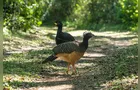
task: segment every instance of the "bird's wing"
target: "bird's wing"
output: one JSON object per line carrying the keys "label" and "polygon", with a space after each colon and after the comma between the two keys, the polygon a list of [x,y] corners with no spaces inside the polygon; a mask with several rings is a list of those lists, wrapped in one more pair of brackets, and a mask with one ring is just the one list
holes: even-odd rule
{"label": "bird's wing", "polygon": [[63,35],[61,37],[65,40],[70,41],[74,41],[75,40],[73,36],[71,34],[64,32],[63,31],[61,35]]}
{"label": "bird's wing", "polygon": [[75,41],[71,42],[68,42],[60,44],[53,48],[53,52],[56,54],[65,53],[70,53],[74,51],[78,51],[79,47],[79,43]]}

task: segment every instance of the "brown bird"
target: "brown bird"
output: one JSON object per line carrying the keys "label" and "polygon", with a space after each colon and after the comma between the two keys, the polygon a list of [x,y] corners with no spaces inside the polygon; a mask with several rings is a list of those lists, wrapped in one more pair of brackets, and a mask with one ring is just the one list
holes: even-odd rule
{"label": "brown bird", "polygon": [[[75,64],[77,60],[78,61],[84,54],[88,47],[88,41],[91,37],[95,36],[90,32],[84,32],[83,35],[83,41],[81,42],[73,41],[60,44],[53,48],[53,54],[52,56],[59,58],[60,58],[65,61],[68,62],[68,67],[67,74],[69,71],[70,65],[72,65],[73,69],[73,73],[77,73],[76,72]],[[52,61],[51,58],[47,58],[47,59],[42,62],[44,63],[50,61]]]}

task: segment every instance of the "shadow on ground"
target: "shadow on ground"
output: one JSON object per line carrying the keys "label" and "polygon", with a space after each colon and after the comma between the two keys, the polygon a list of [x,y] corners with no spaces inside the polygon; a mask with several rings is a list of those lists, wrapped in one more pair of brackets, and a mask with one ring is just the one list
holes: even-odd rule
{"label": "shadow on ground", "polygon": [[[56,61],[49,63],[43,64],[39,63],[52,53],[51,49],[53,48],[52,46],[54,46],[54,41],[51,47],[49,42],[44,42],[46,43],[42,45],[44,46],[50,46],[49,48],[44,48],[39,50],[35,50],[33,49],[23,53],[18,53],[12,54],[8,57],[5,57],[5,59],[3,63],[4,67],[4,75],[10,74],[14,75],[15,74],[21,76],[34,76],[35,73],[41,77],[34,80],[30,81],[24,81],[14,80],[11,82],[9,82],[9,85],[14,86],[14,87],[27,90],[27,89],[36,90],[40,88],[41,90],[41,88],[45,90],[64,90],[68,89],[73,90],[99,90],[104,87],[101,85],[108,81],[117,78],[121,78],[125,76],[131,76],[132,74],[137,75],[138,71],[137,66],[138,65],[137,60],[138,58],[137,53],[137,43],[132,43],[131,39],[135,39],[138,37],[136,36],[125,36],[119,37],[119,34],[113,36],[109,34],[108,35],[99,33],[101,35],[97,35],[98,33],[97,31],[96,33],[96,37],[91,39],[89,42],[89,47],[87,51],[83,57],[78,61],[76,65],[77,69],[80,73],[76,75],[66,75],[65,72],[67,65],[68,64],[63,61]],[[75,36],[76,40],[81,41],[82,41],[82,37],[80,36]],[[50,37],[49,38],[53,39],[53,33],[44,34]],[[124,44],[124,40],[128,42]],[[120,41],[118,45],[118,42],[115,41]]]}

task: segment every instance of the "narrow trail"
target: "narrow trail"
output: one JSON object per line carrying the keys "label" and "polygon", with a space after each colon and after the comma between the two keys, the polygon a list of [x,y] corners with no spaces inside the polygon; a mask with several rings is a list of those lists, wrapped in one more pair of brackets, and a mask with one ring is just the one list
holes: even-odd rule
{"label": "narrow trail", "polygon": [[[112,72],[111,71],[107,69],[111,67],[112,66],[107,66],[109,65],[109,61],[108,63],[107,59],[108,58],[111,56],[112,52],[114,52],[119,48],[125,48],[128,46],[133,45],[132,41],[127,38],[133,39],[134,38],[135,40],[135,36],[131,35],[127,35],[129,34],[128,32],[124,33],[105,32],[104,33],[100,32],[93,32],[96,36],[97,34],[97,38],[93,38],[90,40],[89,41],[89,47],[87,50],[87,51],[83,57],[77,62],[76,67],[78,68],[79,74],[77,75],[66,75],[64,72],[60,71],[53,72],[52,70],[52,74],[46,73],[48,72],[43,73],[43,79],[39,81],[49,86],[39,87],[38,86],[38,90],[77,90],[100,90],[106,87],[102,86],[100,85],[103,84],[108,80],[107,78],[111,79],[111,76],[108,77],[108,73]],[[73,35],[73,33],[81,33],[84,31],[71,31],[73,32],[69,32]],[[65,62],[65,66],[59,62],[57,64],[58,66],[62,66],[66,68],[66,64]],[[81,41],[82,39],[82,37],[75,37],[77,41],[78,40]],[[106,69],[104,68],[104,67],[108,68]],[[103,59],[103,58],[107,58],[106,59]]]}

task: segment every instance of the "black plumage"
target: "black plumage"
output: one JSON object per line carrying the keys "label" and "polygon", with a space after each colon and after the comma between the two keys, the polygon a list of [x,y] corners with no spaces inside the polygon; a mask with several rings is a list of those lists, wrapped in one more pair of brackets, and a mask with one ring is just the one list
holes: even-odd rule
{"label": "black plumage", "polygon": [[73,36],[68,33],[64,32],[62,32],[63,25],[61,21],[57,21],[56,20],[55,25],[58,27],[56,36],[55,40],[57,45],[65,42],[74,41],[75,40]]}
{"label": "black plumage", "polygon": [[[61,21],[57,21],[56,20],[55,25],[58,27],[56,36],[55,41],[57,45],[63,43],[71,41],[75,41],[74,37],[68,33],[64,32],[62,32],[63,25]],[[49,56],[49,57],[45,59],[44,64],[46,60],[47,62],[48,60],[51,61],[56,60],[54,59],[58,58],[53,55]]]}

